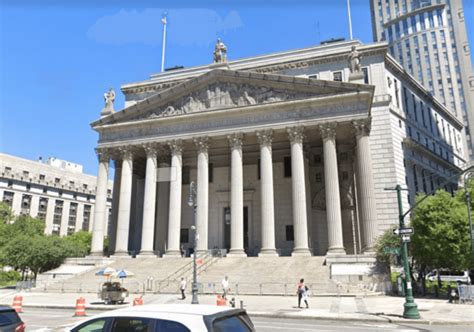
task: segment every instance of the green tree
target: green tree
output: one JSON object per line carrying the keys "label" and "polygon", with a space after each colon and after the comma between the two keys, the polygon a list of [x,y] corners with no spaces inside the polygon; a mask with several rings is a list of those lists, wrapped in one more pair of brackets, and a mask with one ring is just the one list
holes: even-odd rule
{"label": "green tree", "polygon": [[68,253],[64,250],[64,240],[56,236],[41,236],[32,237],[31,243],[27,250],[26,261],[28,267],[34,275],[34,279],[36,279],[38,273],[39,273],[53,269],[61,265]]}
{"label": "green tree", "polygon": [[89,254],[91,248],[92,234],[88,232],[83,231],[79,231],[71,235],[64,237],[64,248],[68,250],[69,256],[67,257],[74,257],[85,256]]}
{"label": "green tree", "polygon": [[[465,269],[469,267],[470,257],[469,224],[468,225],[466,206],[459,198],[453,197],[448,193],[443,190],[439,190],[434,194],[426,199],[414,209],[411,223],[414,229],[411,246],[413,257],[422,272],[429,268]],[[420,200],[423,196],[418,197]]]}
{"label": "green tree", "polygon": [[400,237],[393,234],[392,228],[399,228],[394,226],[391,228],[386,230],[377,240],[375,246],[376,255],[378,262],[385,266],[389,270],[391,265],[396,265],[395,255],[390,253],[386,253],[386,248],[400,248]]}
{"label": "green tree", "polygon": [[12,210],[9,205],[4,202],[0,202],[0,224],[5,224],[10,222],[14,220],[14,215]]}

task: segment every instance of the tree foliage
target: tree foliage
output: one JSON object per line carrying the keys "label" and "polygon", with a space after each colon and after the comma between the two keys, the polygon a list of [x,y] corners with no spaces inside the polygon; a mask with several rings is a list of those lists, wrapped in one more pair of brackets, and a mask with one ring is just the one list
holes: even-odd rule
{"label": "tree foliage", "polygon": [[[400,248],[400,236],[394,235],[391,228],[385,231],[377,240],[375,245],[376,255],[378,262],[384,265],[388,268],[390,265],[395,263],[394,254],[386,253],[386,248]],[[397,228],[395,225],[393,228]]]}
{"label": "tree foliage", "polygon": [[[68,257],[82,257],[86,255],[90,252],[91,240],[91,234],[86,232],[78,232],[72,235],[61,238],[55,235],[49,236],[44,234],[44,222],[38,219],[27,216],[20,216],[15,218],[14,224],[6,221],[0,223],[0,264],[6,266],[10,266],[17,270],[24,272],[28,270],[32,272],[35,278],[37,274],[57,267]],[[0,206],[0,217],[5,216],[3,220],[9,220],[9,206]]]}
{"label": "tree foliage", "polygon": [[[444,190],[438,190],[435,194],[427,198],[419,205],[414,209],[411,223],[414,229],[414,233],[411,245],[413,257],[418,265],[431,268],[468,269],[471,254],[470,247],[469,228],[466,205],[459,197],[453,197]],[[422,198],[423,196],[419,196],[418,200]]]}

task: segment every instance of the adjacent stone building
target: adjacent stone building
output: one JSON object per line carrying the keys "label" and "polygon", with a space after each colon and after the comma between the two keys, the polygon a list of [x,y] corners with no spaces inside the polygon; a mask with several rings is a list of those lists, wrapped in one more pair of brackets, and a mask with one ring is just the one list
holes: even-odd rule
{"label": "adjacent stone building", "polygon": [[[410,189],[404,195],[405,206],[414,202],[416,192],[428,192],[459,171],[465,161],[465,153],[461,138],[463,123],[389,55],[386,42],[364,45],[357,41],[347,41],[244,59],[176,70],[153,75],[148,80],[122,86],[126,101],[124,110],[107,112],[91,126],[99,135],[97,150],[100,158],[95,218],[104,222],[94,224],[92,254],[101,254],[106,215],[106,181],[111,160],[115,166],[114,194],[109,235],[115,255],[126,255],[131,251],[142,254],[180,255],[183,250],[194,247],[200,252],[215,248],[226,248],[230,255],[321,255],[338,256],[371,254],[376,237],[389,227],[398,223],[396,193],[383,189],[400,184]],[[195,218],[198,235],[197,245],[193,240],[193,208],[188,205],[191,182],[196,182],[197,208]],[[457,188],[456,181],[443,185],[449,192]]]}
{"label": "adjacent stone building", "polygon": [[464,123],[467,151],[468,155],[473,158],[473,144],[471,131],[474,126],[474,76],[462,0],[370,0],[374,41],[387,41],[389,53],[404,67],[407,72],[418,80],[432,94],[459,120]]}
{"label": "adjacent stone building", "polygon": [[[50,157],[47,161],[32,161],[5,154],[0,154],[0,199],[11,207],[15,215],[28,215],[39,218],[45,222],[45,234],[68,235],[81,230],[91,231],[94,220],[94,211],[97,177],[82,173],[82,165]],[[107,185],[106,200],[106,207],[109,211],[111,206],[112,184],[110,180]]]}

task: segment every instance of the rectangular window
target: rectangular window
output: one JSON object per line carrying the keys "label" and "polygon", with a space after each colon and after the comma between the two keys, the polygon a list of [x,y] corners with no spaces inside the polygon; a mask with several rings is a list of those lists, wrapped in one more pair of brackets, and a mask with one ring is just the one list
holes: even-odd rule
{"label": "rectangular window", "polygon": [[368,68],[367,67],[363,67],[362,70],[362,71],[364,75],[364,82],[365,84],[369,84]]}
{"label": "rectangular window", "polygon": [[7,205],[11,207],[12,205],[14,194],[14,192],[5,191],[3,195],[3,197],[2,201],[7,204]]}
{"label": "rectangular window", "polygon": [[185,244],[189,243],[189,228],[181,228],[180,233],[180,242],[181,244],[185,243]]}
{"label": "rectangular window", "polygon": [[261,176],[261,161],[262,160],[258,159],[257,166],[257,179],[260,180]]}
{"label": "rectangular window", "polygon": [[417,108],[416,104],[416,100],[414,94],[412,94],[412,99],[413,105],[414,115],[415,121],[418,121]]}
{"label": "rectangular window", "polygon": [[29,176],[29,172],[27,171],[23,171],[23,177],[28,178]]}
{"label": "rectangular window", "polygon": [[209,166],[209,170],[208,177],[209,183],[213,183],[213,172],[214,168],[212,163],[209,163],[208,166]]}
{"label": "rectangular window", "polygon": [[82,230],[85,231],[89,231],[90,220],[91,212],[91,205],[84,205],[83,218]]}
{"label": "rectangular window", "polygon": [[424,105],[422,101],[420,101],[420,111],[421,113],[423,126],[427,127],[426,126],[425,113],[424,114],[425,109],[424,111]]}
{"label": "rectangular window", "polygon": [[286,241],[294,241],[294,234],[293,225],[286,225],[285,230],[286,228]]}
{"label": "rectangular window", "polygon": [[344,80],[342,78],[342,72],[340,71],[336,72],[333,72],[333,80],[336,81],[340,81]]}
{"label": "rectangular window", "polygon": [[399,91],[398,82],[395,78],[394,81],[395,91],[395,95],[396,103],[397,107],[401,107],[400,106]]}
{"label": "rectangular window", "polygon": [[315,179],[317,183],[321,183],[322,181],[322,174],[320,173],[316,173],[315,178]]}
{"label": "rectangular window", "polygon": [[182,169],[182,183],[183,185],[187,185],[190,184],[190,166],[183,166]]}
{"label": "rectangular window", "polygon": [[47,207],[48,203],[48,199],[43,197],[41,197],[39,201],[38,211],[37,218],[41,220],[45,221],[46,217]]}
{"label": "rectangular window", "polygon": [[40,181],[41,180],[45,180],[45,175],[41,174],[39,176]]}
{"label": "rectangular window", "polygon": [[292,176],[291,161],[291,157],[287,156],[285,157],[284,158],[284,177],[287,178]]}

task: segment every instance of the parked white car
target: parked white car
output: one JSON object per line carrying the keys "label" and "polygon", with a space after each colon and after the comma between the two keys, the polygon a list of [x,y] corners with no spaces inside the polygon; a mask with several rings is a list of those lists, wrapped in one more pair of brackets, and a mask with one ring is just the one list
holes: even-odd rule
{"label": "parked white car", "polygon": [[108,332],[143,331],[166,332],[224,332],[228,331],[237,332],[254,332],[255,328],[245,310],[226,307],[222,306],[179,304],[165,304],[161,305],[151,305],[137,306],[110,311],[94,316],[77,324],[65,330],[69,332]]}
{"label": "parked white car", "polygon": [[455,282],[470,283],[469,271],[453,271],[441,269],[442,270],[435,270],[431,272],[427,275],[427,279],[431,281],[437,281],[438,279],[438,273],[441,281],[450,282]]}

